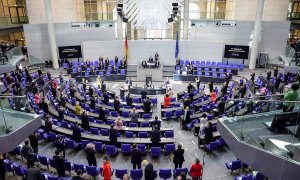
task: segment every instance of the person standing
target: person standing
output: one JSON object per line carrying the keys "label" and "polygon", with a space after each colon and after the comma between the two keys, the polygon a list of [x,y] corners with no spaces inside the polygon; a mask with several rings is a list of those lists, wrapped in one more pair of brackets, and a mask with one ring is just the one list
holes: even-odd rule
{"label": "person standing", "polygon": [[195,79],[195,80],[197,88],[198,90],[200,87],[200,78],[198,77],[196,78]]}
{"label": "person standing", "polygon": [[155,126],[159,129],[157,130],[160,130],[161,121],[159,119],[158,121],[158,116],[156,114],[155,119],[151,122],[151,126],[153,130]]}
{"label": "person standing", "polygon": [[90,128],[89,123],[89,118],[87,114],[86,115],[86,111],[83,111],[82,115],[81,116],[82,123],[80,124],[82,124],[82,128],[86,130],[84,131],[89,131]]}
{"label": "person standing", "polygon": [[202,178],[202,174],[203,168],[201,163],[200,165],[200,161],[197,157],[195,160],[195,164],[192,164],[191,168],[190,169],[190,175],[192,178],[192,180],[201,180]]}
{"label": "person standing", "polygon": [[215,90],[213,90],[210,94],[211,99],[214,104],[216,102],[217,96]]}
{"label": "person standing", "polygon": [[99,111],[99,118],[101,121],[102,119],[105,124],[107,121],[105,113],[105,111],[104,107],[101,107]]}
{"label": "person standing", "polygon": [[153,165],[152,163],[147,161],[148,160],[144,160],[142,163],[144,166],[145,164],[145,168],[144,172],[145,176],[145,180],[153,180],[155,179],[157,175],[154,170]]}
{"label": "person standing", "polygon": [[192,92],[193,86],[190,81],[189,84],[187,87],[187,89],[188,93]]}
{"label": "person standing", "polygon": [[144,108],[144,113],[150,113],[151,111],[151,102],[149,97],[148,96],[146,100],[143,104]]}
{"label": "person standing", "polygon": [[123,123],[120,117],[117,117],[117,118],[114,123],[115,123],[115,129],[121,132],[121,131],[123,127]]}
{"label": "person standing", "polygon": [[104,178],[104,180],[111,180],[111,171],[110,164],[107,157],[105,155],[103,158],[102,175]]}
{"label": "person standing", "polygon": [[30,145],[32,148],[34,153],[37,154],[38,152],[38,145],[39,147],[38,140],[38,132],[34,132],[33,134],[29,136]]}
{"label": "person standing", "polygon": [[109,96],[107,92],[104,92],[103,95],[103,103],[106,105],[108,105],[109,101]]}
{"label": "person standing", "polygon": [[135,123],[139,122],[138,121],[138,113],[136,113],[136,109],[134,107],[132,111],[130,114],[131,118],[130,122]]}
{"label": "person standing", "polygon": [[120,98],[123,102],[124,101],[125,95],[125,90],[124,86],[121,86],[120,89]]}
{"label": "person standing", "polygon": [[218,102],[218,107],[219,117],[223,115],[225,110],[225,101],[223,97],[221,97],[219,104]]}
{"label": "person standing", "polygon": [[97,163],[95,153],[96,152],[95,149],[95,145],[91,143],[89,143],[89,145],[88,143],[85,151],[86,155],[86,158],[88,162],[89,166],[97,166]]}
{"label": "person standing", "polygon": [[267,73],[267,80],[270,81],[271,77],[271,70],[268,70]]}
{"label": "person standing", "polygon": [[250,79],[253,83],[255,79],[255,72],[253,71],[251,75],[250,74],[251,78],[252,79]]}
{"label": "person standing", "polygon": [[94,110],[95,110],[96,104],[96,102],[95,97],[91,97],[90,100],[90,108]]}
{"label": "person standing", "polygon": [[131,162],[133,166],[133,169],[136,169],[136,167],[139,169],[141,169],[142,156],[141,151],[142,150],[138,149],[136,144],[134,144],[132,145],[131,156]]}
{"label": "person standing", "polygon": [[115,111],[118,111],[116,112],[120,113],[120,104],[121,104],[118,97],[116,97],[114,101],[114,105]]}
{"label": "person standing", "polygon": [[58,121],[63,121],[64,119],[64,110],[62,106],[59,108],[58,109]]}
{"label": "person standing", "polygon": [[299,88],[299,84],[293,84],[291,87],[292,90],[287,92],[287,93],[284,94],[283,111],[284,112],[292,112],[294,108],[294,103],[290,102],[285,102],[288,101],[296,101],[298,97],[298,93],[297,91]]}
{"label": "person standing", "polygon": [[214,85],[213,81],[211,81],[208,83],[209,89],[209,91],[212,92],[213,88],[213,83]]}
{"label": "person standing", "polygon": [[117,136],[118,132],[115,128],[114,130],[114,126],[115,125],[111,124],[111,128],[109,130],[109,138],[111,145],[117,146],[115,145],[117,145]]}
{"label": "person standing", "polygon": [[6,170],[4,164],[4,159],[3,154],[0,154],[0,180],[5,180]]}
{"label": "person standing", "polygon": [[75,123],[77,124],[72,127],[73,133],[72,134],[72,138],[75,142],[80,143],[81,141],[81,134],[80,127],[78,122]]}
{"label": "person standing", "polygon": [[126,105],[132,107],[132,99],[129,93],[128,94],[126,98]]}
{"label": "person standing", "polygon": [[274,69],[274,77],[277,77],[278,75],[278,70],[279,72],[278,67],[277,65]]}
{"label": "person standing", "polygon": [[174,157],[173,158],[173,162],[175,166],[175,169],[180,168],[182,168],[182,165],[185,160],[184,157],[184,149],[182,149],[182,145],[180,144],[177,145],[177,151],[176,149],[173,153]]}
{"label": "person standing", "polygon": [[213,132],[212,123],[210,122],[208,122],[208,124],[205,128],[204,130],[205,144],[210,144],[208,143],[213,142],[214,138],[213,137]]}
{"label": "person standing", "polygon": [[152,143],[152,147],[160,147],[161,136],[161,132],[159,131],[157,126],[154,126],[154,130],[152,130],[151,135],[151,139],[150,139]]}
{"label": "person standing", "polygon": [[76,101],[75,110],[75,114],[78,116],[82,115],[81,114],[81,108],[78,101]]}
{"label": "person standing", "polygon": [[171,105],[170,104],[171,99],[168,94],[166,94],[164,100],[164,108],[166,108]]}
{"label": "person standing", "polygon": [[55,163],[56,168],[58,175],[59,179],[60,178],[65,176],[65,169],[64,160],[65,162],[64,158],[63,151],[61,151],[57,149],[55,152],[55,156],[54,154],[53,159]]}
{"label": "person standing", "polygon": [[41,172],[41,170],[35,166],[33,167],[28,169],[28,171],[27,180],[43,180]]}
{"label": "person standing", "polygon": [[34,152],[32,148],[29,144],[29,141],[27,140],[26,139],[24,143],[26,144],[22,147],[22,152],[23,156],[27,161],[27,167],[28,169],[34,166],[34,154],[33,154]]}
{"label": "person standing", "polygon": [[184,111],[182,125],[182,127],[185,131],[186,129],[186,124],[190,123],[191,119],[190,118],[190,108],[188,107],[186,107]]}
{"label": "person standing", "polygon": [[141,99],[146,99],[147,97],[147,91],[144,89],[146,88],[145,86],[141,92]]}

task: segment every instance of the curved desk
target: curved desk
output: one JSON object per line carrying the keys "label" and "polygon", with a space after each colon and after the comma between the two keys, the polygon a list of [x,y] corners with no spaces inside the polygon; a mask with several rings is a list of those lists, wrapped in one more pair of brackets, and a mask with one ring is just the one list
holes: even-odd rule
{"label": "curved desk", "polygon": [[142,91],[142,90],[146,90],[147,91],[147,95],[157,95],[166,94],[166,88],[164,87],[159,87],[149,88],[135,87],[131,86],[129,89],[129,93],[132,94],[138,94],[140,95]]}

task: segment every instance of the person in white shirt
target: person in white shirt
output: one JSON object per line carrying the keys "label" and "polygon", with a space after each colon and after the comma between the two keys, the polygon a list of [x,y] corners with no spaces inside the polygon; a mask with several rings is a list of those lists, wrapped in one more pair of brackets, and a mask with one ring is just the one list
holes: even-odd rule
{"label": "person in white shirt", "polygon": [[200,130],[199,134],[204,134],[204,130],[208,123],[207,115],[205,113],[201,115],[203,116],[200,118]]}

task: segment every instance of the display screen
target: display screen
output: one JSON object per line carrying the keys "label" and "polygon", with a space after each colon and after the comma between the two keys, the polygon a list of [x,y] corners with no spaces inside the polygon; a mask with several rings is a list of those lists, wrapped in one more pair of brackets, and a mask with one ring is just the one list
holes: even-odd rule
{"label": "display screen", "polygon": [[225,45],[225,50],[224,57],[227,58],[244,59],[248,59],[249,53],[249,46],[232,45]]}
{"label": "display screen", "polygon": [[59,51],[59,55],[60,59],[75,58],[80,58],[82,57],[81,46],[79,45],[77,46],[64,46],[58,47]]}

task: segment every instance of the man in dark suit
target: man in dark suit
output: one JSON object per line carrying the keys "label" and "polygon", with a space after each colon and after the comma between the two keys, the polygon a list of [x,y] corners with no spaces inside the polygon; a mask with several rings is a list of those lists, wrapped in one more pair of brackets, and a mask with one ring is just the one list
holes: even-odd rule
{"label": "man in dark suit", "polygon": [[38,138],[38,132],[34,132],[33,134],[29,136],[30,145],[32,148],[35,154],[36,153],[37,155],[38,151],[38,145],[39,147]]}
{"label": "man in dark suit", "polygon": [[120,113],[119,110],[120,112],[120,107],[119,107],[121,103],[120,102],[118,97],[116,97],[114,101],[114,107],[116,111]]}
{"label": "man in dark suit", "polygon": [[63,157],[65,157],[65,147],[66,147],[64,142],[64,138],[60,137],[62,136],[57,136],[56,138],[55,145],[56,149],[57,149],[62,152],[63,152]]}
{"label": "man in dark suit", "polygon": [[89,166],[97,166],[97,163],[95,154],[96,150],[95,152],[95,148],[94,144],[90,143],[87,145],[86,151],[85,149],[86,157],[86,158],[88,162]]}
{"label": "man in dark suit", "polygon": [[82,128],[86,129],[85,130],[85,131],[89,131],[90,127],[89,126],[89,118],[87,114],[86,115],[86,111],[83,111],[82,115],[81,116],[82,124]]}
{"label": "man in dark suit", "polygon": [[72,128],[73,132],[72,137],[73,140],[78,143],[81,142],[81,133],[78,121],[76,124],[76,126],[75,124]]}
{"label": "man in dark suit", "polygon": [[151,109],[151,102],[149,97],[147,97],[147,99],[143,104],[144,108],[144,112],[146,113],[150,113]]}
{"label": "man in dark suit", "polygon": [[132,108],[132,99],[129,93],[128,94],[126,98],[126,100],[127,106],[131,106]]}
{"label": "man in dark suit", "polygon": [[151,135],[152,148],[153,147],[160,147],[160,144],[159,144],[161,140],[160,137],[161,139],[161,132],[159,131],[157,126],[154,126],[154,130],[152,130]]}
{"label": "man in dark suit", "polygon": [[60,121],[64,120],[64,111],[62,105],[58,110],[58,120]]}
{"label": "man in dark suit", "polygon": [[89,88],[89,96],[92,97],[93,97],[94,93],[94,89],[91,85]]}
{"label": "man in dark suit", "polygon": [[84,93],[86,92],[86,83],[84,77],[82,80],[82,85]]}
{"label": "man in dark suit", "polygon": [[192,86],[191,81],[187,87],[188,92],[189,94],[192,90],[193,88],[193,84]]}
{"label": "man in dark suit", "polygon": [[65,176],[65,168],[64,161],[65,161],[63,157],[63,151],[61,151],[57,149],[55,152],[55,156],[54,154],[53,159],[56,165],[56,169],[58,174],[58,178],[59,176],[60,178]]}
{"label": "man in dark suit", "polygon": [[22,148],[22,152],[23,156],[27,161],[27,168],[30,168],[34,166],[34,162],[33,151],[32,147],[29,145],[29,141],[27,140],[25,140],[25,144]]}
{"label": "man in dark suit", "polygon": [[154,129],[155,125],[158,129],[159,131],[160,129],[161,122],[162,121],[158,120],[158,116],[156,114],[154,121],[151,122],[152,129]]}
{"label": "man in dark suit", "polygon": [[184,149],[182,149],[182,145],[180,144],[178,144],[177,148],[178,146],[177,150],[174,151],[173,154],[174,155],[173,160],[174,166],[175,164],[175,169],[178,168],[182,168],[182,165],[185,160],[184,157]]}
{"label": "man in dark suit", "polygon": [[28,170],[27,180],[41,180],[43,179],[42,176],[40,169],[35,166],[29,169]]}
{"label": "man in dark suit", "polygon": [[134,148],[131,151],[131,162],[133,166],[133,169],[136,169],[136,167],[139,169],[141,169],[142,156],[141,151],[142,150],[138,149],[136,144],[133,144],[132,148]]}
{"label": "man in dark suit", "polygon": [[109,96],[107,92],[104,92],[103,95],[103,103],[107,105],[108,105],[109,100]]}
{"label": "man in dark suit", "polygon": [[105,114],[105,110],[104,107],[101,107],[99,111],[99,118],[101,121],[102,119],[105,124],[107,121]]}
{"label": "man in dark suit", "polygon": [[145,86],[144,88],[141,92],[141,99],[146,99],[147,95],[147,92],[145,88],[146,88]]}
{"label": "man in dark suit", "polygon": [[208,143],[213,142],[214,138],[213,137],[213,132],[212,123],[210,122],[208,122],[207,128],[206,126],[204,130],[205,144],[210,144]]}
{"label": "man in dark suit", "polygon": [[111,128],[109,130],[109,137],[111,144],[111,145],[115,145],[116,147],[117,143],[117,134],[118,132],[115,128],[114,130],[114,126],[115,125],[111,124]]}
{"label": "man in dark suit", "polygon": [[103,80],[101,84],[101,90],[103,94],[106,90],[106,85]]}

